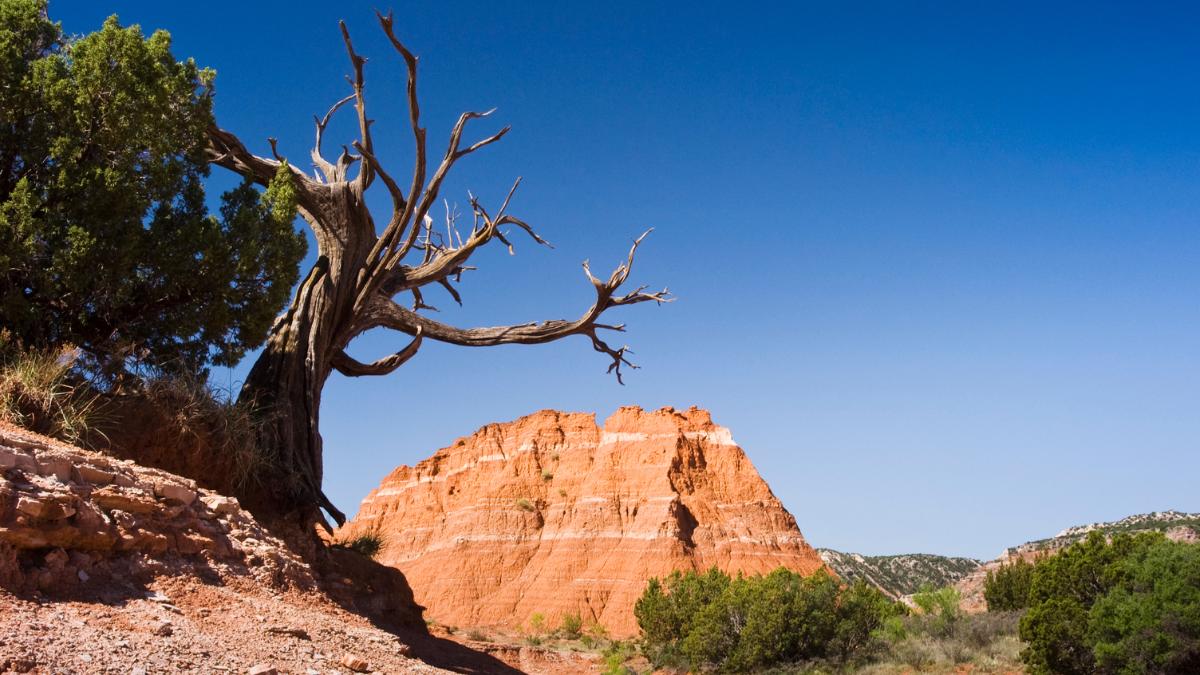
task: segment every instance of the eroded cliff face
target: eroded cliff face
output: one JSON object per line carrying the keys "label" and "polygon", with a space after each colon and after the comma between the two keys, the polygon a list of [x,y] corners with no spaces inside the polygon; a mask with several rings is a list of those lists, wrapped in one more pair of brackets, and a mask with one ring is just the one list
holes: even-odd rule
{"label": "eroded cliff face", "polygon": [[386,540],[379,561],[401,569],[430,618],[455,626],[519,627],[538,611],[552,629],[564,613],[578,612],[585,621],[595,620],[619,637],[637,632],[633,607],[650,577],[716,566],[728,572],[765,573],[781,565],[808,575],[824,564],[725,427],[714,425],[708,411],[663,409],[651,412],[631,407],[620,409],[599,428],[592,414],[541,411],[509,423],[488,425],[415,466],[399,466],[363,502],[357,517],[338,534],[343,538],[376,531]]}

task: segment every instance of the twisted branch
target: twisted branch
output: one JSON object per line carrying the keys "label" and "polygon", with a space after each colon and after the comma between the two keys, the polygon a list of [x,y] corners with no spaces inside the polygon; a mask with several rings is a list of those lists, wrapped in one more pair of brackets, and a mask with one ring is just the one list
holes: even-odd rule
{"label": "twisted branch", "polygon": [[364,364],[351,357],[343,350],[339,350],[332,359],[332,366],[341,374],[352,377],[369,376],[381,376],[389,374],[397,369],[413,357],[420,347],[423,337],[423,331],[418,327],[414,335],[414,339],[403,349],[396,353],[378,360],[369,364]]}
{"label": "twisted branch", "polygon": [[623,384],[621,367],[638,368],[626,357],[630,352],[628,346],[613,348],[598,336],[599,329],[623,333],[626,326],[601,323],[598,318],[611,308],[651,301],[660,304],[673,301],[667,289],[656,292],[646,292],[644,286],[623,295],[616,295],[617,290],[628,279],[637,249],[648,234],[649,230],[635,240],[625,261],[616,268],[606,282],[596,278],[585,261],[583,267],[596,292],[596,302],[577,320],[556,320],[495,327],[460,328],[430,319],[400,305],[385,295],[378,294],[363,316],[363,328],[384,327],[446,343],[463,346],[482,347],[506,344],[542,344],[573,335],[585,335],[589,337],[595,350],[609,356],[612,360],[607,372],[615,374],[619,383]]}

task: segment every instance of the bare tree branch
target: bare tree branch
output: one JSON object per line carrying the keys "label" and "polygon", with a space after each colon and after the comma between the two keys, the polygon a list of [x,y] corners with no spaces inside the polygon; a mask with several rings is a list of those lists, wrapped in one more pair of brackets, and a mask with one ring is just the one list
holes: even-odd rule
{"label": "bare tree branch", "polygon": [[321,149],[323,134],[333,115],[344,105],[355,98],[356,94],[352,93],[334,104],[321,119],[314,116],[316,131],[314,147],[310,153],[315,166],[320,169],[327,183],[331,183],[344,180],[344,176],[339,176],[335,173],[334,166],[323,157]]}
{"label": "bare tree branch", "polygon": [[[393,295],[412,288],[440,282],[460,273],[466,267],[465,263],[477,249],[494,239],[501,241],[512,254],[513,245],[499,228],[507,223],[523,229],[536,243],[552,248],[553,246],[524,221],[508,214],[492,217],[472,194],[471,203],[476,223],[467,239],[457,246],[447,246],[432,256],[427,255],[421,263],[413,267],[402,266],[392,273],[380,287],[386,294]],[[502,208],[506,208],[520,180],[518,179],[504,201]]]}
{"label": "bare tree branch", "polygon": [[644,286],[622,296],[614,295],[618,289],[628,278],[637,249],[649,231],[634,240],[626,261],[617,267],[606,282],[594,277],[585,261],[584,270],[596,291],[596,302],[577,320],[555,320],[506,326],[466,328],[460,328],[436,321],[403,307],[384,295],[377,295],[362,319],[364,327],[385,327],[442,342],[464,346],[481,347],[505,344],[539,344],[554,341],[573,335],[585,335],[589,337],[595,350],[609,356],[613,360],[608,369],[623,384],[621,366],[638,367],[626,358],[631,352],[627,346],[613,348],[598,336],[598,330],[624,331],[624,326],[599,323],[601,314],[611,308],[651,301],[661,304],[673,300],[667,289],[647,293]]}
{"label": "bare tree branch", "polygon": [[[339,21],[339,25],[350,61],[354,72],[352,84],[359,127],[361,147],[367,152],[373,152],[373,143],[370,131],[370,127],[373,121],[367,118],[366,113],[364,93],[364,75],[363,68],[367,59],[357,54],[353,47],[348,29],[344,21]],[[360,192],[365,191],[373,181],[374,175],[374,167],[372,162],[364,162],[357,179],[357,185]]]}
{"label": "bare tree branch", "polygon": [[[407,72],[407,90],[410,124],[414,138],[414,168],[409,193],[411,199],[400,208],[393,208],[392,217],[373,247],[367,259],[368,268],[365,272],[365,279],[355,306],[360,306],[370,295],[379,282],[377,273],[383,266],[386,256],[384,252],[393,250],[411,221],[412,234],[409,239],[414,239],[421,223],[421,219],[412,219],[418,194],[424,185],[426,172],[426,130],[420,126],[420,110],[417,92],[417,58],[394,34],[394,17],[391,11],[385,16],[377,10],[376,14],[382,28],[389,40],[405,61]],[[398,190],[392,192],[394,204]]]}
{"label": "bare tree branch", "polygon": [[[208,161],[235,172],[264,186],[268,185],[276,173],[281,162],[277,160],[269,159],[255,155],[249,151],[235,134],[212,125],[208,129],[209,144],[206,151]],[[306,182],[311,181],[304,173],[292,167],[294,175]]]}
{"label": "bare tree branch", "polygon": [[349,377],[372,376],[380,376],[390,374],[413,357],[420,347],[423,337],[423,331],[418,327],[414,334],[414,339],[402,350],[394,354],[376,361],[370,364],[365,364],[352,358],[343,350],[339,350],[332,359],[332,365],[338,372]]}

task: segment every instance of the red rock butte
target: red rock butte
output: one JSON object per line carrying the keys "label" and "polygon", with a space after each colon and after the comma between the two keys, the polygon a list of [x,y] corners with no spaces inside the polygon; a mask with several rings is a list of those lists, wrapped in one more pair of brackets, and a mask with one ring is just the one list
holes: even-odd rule
{"label": "red rock butte", "polygon": [[514,628],[525,625],[534,613],[544,614],[546,627],[555,628],[563,615],[578,612],[585,624],[595,620],[618,638],[638,632],[632,608],[649,578],[681,570],[705,570],[714,565],[728,573],[765,573],[781,566],[809,575],[825,565],[726,428],[714,424],[708,411],[623,407],[598,428],[594,414],[541,411],[508,423],[488,425],[412,467],[399,466],[363,502],[357,516],[338,535],[343,538],[377,532],[385,542],[378,560],[402,570],[430,619],[452,626]]}

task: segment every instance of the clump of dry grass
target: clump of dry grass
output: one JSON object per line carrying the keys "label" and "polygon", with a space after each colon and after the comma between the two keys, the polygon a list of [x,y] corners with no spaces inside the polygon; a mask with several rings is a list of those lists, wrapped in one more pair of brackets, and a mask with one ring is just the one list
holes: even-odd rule
{"label": "clump of dry grass", "polygon": [[0,365],[0,419],[29,430],[76,445],[86,445],[93,434],[99,434],[96,425],[103,417],[103,397],[86,380],[74,373],[74,367],[79,356],[79,351],[71,347],[58,350],[6,350]]}
{"label": "clump of dry grass", "polygon": [[157,374],[146,379],[143,385],[144,396],[162,410],[167,411],[178,433],[202,440],[212,454],[227,461],[232,471],[232,484],[237,490],[250,486],[261,477],[268,474],[267,469],[273,464],[272,459],[262,449],[259,437],[265,412],[252,404],[239,401],[227,392],[218,392],[202,376]]}

